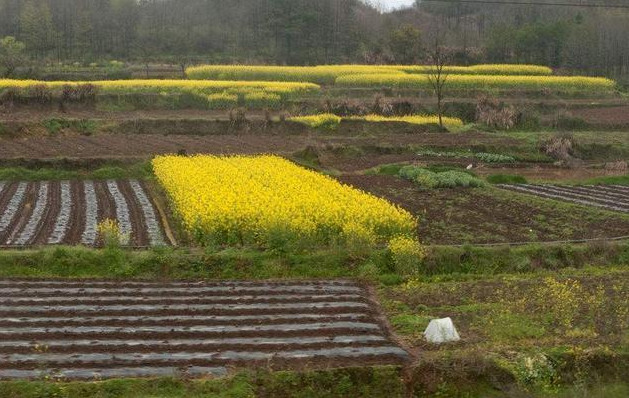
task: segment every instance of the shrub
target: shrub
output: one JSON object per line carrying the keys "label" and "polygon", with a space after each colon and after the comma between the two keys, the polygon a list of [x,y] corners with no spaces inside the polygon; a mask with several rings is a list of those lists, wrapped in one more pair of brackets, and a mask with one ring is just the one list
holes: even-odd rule
{"label": "shrub", "polygon": [[28,95],[34,101],[38,104],[43,105],[50,104],[53,98],[52,91],[45,85],[38,84],[40,85],[33,85],[28,88]]}
{"label": "shrub", "polygon": [[442,188],[469,187],[478,187],[483,186],[483,182],[479,179],[466,173],[457,171],[445,171],[447,172],[436,173],[437,187]]}
{"label": "shrub", "polygon": [[482,97],[477,104],[476,111],[476,121],[490,127],[506,130],[514,128],[518,121],[519,115],[514,106],[505,104],[491,99],[488,97]]}
{"label": "shrub", "polygon": [[[95,101],[98,91],[98,87],[90,83],[84,84],[65,84],[62,86],[61,97],[62,101],[68,102],[85,103],[91,103]],[[54,87],[54,85],[46,85],[51,91]]]}
{"label": "shrub", "polygon": [[0,86],[0,105],[8,105],[12,106],[13,105],[20,100],[22,96],[22,92],[20,88],[12,86],[8,86],[3,89]]}
{"label": "shrub", "polygon": [[94,102],[96,98],[98,91],[98,87],[92,84],[89,83],[85,84],[80,84],[75,87],[76,97],[79,102],[83,103],[87,103]]}
{"label": "shrub", "polygon": [[466,172],[452,170],[437,172],[415,166],[405,166],[399,171],[399,176],[403,178],[414,182],[425,188],[431,189],[436,188],[474,187],[481,187],[485,185],[483,181],[476,177]]}
{"label": "shrub", "polygon": [[478,153],[474,156],[480,160],[487,163],[515,163],[515,158],[511,156],[499,154],[483,153]]}
{"label": "shrub", "polygon": [[42,121],[42,125],[52,134],[54,135],[58,133],[64,128],[68,127],[68,123],[66,120],[51,118],[53,119],[49,119]]}
{"label": "shrub", "polygon": [[114,220],[110,219],[106,219],[98,224],[98,230],[103,243],[106,248],[115,248],[119,247],[124,239],[120,231],[118,223]]}
{"label": "shrub", "polygon": [[553,158],[561,160],[566,160],[571,158],[574,154],[574,136],[569,134],[560,134],[553,137],[542,143],[542,149],[545,153]]}

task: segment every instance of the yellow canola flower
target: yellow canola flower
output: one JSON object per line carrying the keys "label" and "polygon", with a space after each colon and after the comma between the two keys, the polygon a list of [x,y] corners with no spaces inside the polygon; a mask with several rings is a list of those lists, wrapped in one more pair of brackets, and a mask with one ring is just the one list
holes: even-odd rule
{"label": "yellow canola flower", "polygon": [[279,95],[315,92],[319,90],[319,86],[312,83],[255,81],[226,81],[204,80],[159,80],[155,79],[141,80],[136,79],[128,80],[94,81],[73,82],[69,81],[49,81],[0,79],[0,90],[12,87],[24,89],[34,86],[46,86],[53,90],[60,89],[67,85],[74,86],[90,84],[99,88],[102,92],[116,94],[125,93],[177,93],[192,90],[197,90],[207,93],[240,92],[245,93],[265,92]]}
{"label": "yellow canola flower", "polygon": [[[421,125],[432,124],[439,124],[439,117],[436,115],[412,115],[395,117],[389,117],[371,114],[371,115],[351,117],[347,119],[356,120],[364,120],[370,122],[398,122]],[[460,118],[448,117],[443,116],[442,119],[444,126],[450,128],[463,126],[463,122]]]}
{"label": "yellow canola flower", "polygon": [[[615,82],[610,79],[598,77],[568,76],[519,76],[497,75],[461,75],[453,74],[446,77],[445,89],[476,90],[500,89],[521,90],[538,90],[547,89],[563,91],[595,90],[600,91],[612,91],[615,87]],[[428,75],[424,74],[356,74],[338,77],[335,85],[349,87],[384,87],[408,89],[432,89]]]}
{"label": "yellow canola flower", "polygon": [[291,117],[289,120],[304,124],[312,128],[324,128],[332,130],[336,128],[341,122],[342,118],[334,114],[328,113],[321,114],[313,115]]}
{"label": "yellow canola flower", "polygon": [[[475,75],[517,75],[544,76],[552,75],[553,71],[551,68],[545,66],[522,64],[481,64],[470,66],[450,66],[448,65],[444,67],[444,72],[452,74],[457,74],[464,75],[468,74]],[[434,70],[434,66],[424,65],[416,65],[406,66],[403,65],[399,66],[394,66],[395,69],[409,73],[415,73],[424,74],[429,73]]]}
{"label": "yellow canola flower", "polygon": [[310,82],[320,84],[334,84],[337,77],[357,73],[405,73],[386,66],[364,65],[329,65],[297,67],[289,66],[265,66],[243,65],[202,65],[188,68],[185,75],[192,79],[242,80],[281,81],[304,82]]}
{"label": "yellow canola flower", "polygon": [[326,244],[338,241],[350,230],[361,230],[363,235],[367,232],[372,235],[374,241],[383,242],[394,236],[414,236],[418,222],[411,214],[384,200],[340,183],[332,178],[307,170],[279,157],[273,156],[239,156],[221,157],[205,155],[193,157],[159,156],[152,161],[156,176],[167,192],[186,229],[202,243],[212,242],[216,244],[243,243],[267,245],[279,234],[293,241],[306,241]]}
{"label": "yellow canola flower", "polygon": [[[309,82],[332,85],[338,77],[357,74],[401,74],[428,73],[433,67],[429,65],[356,65],[286,66],[250,65],[204,65],[189,67],[186,71],[187,76],[192,79],[239,80],[264,80]],[[490,65],[458,66],[445,66],[445,72],[455,74],[519,75],[552,75],[552,69],[546,66],[530,65],[494,64]]]}
{"label": "yellow canola flower", "polygon": [[[291,117],[289,120],[301,123],[313,128],[322,128],[332,130],[336,128],[343,120],[361,120],[369,122],[398,122],[418,125],[435,124],[439,124],[439,117],[436,115],[418,115],[396,116],[390,117],[373,114],[362,116],[341,117],[330,113],[324,113],[322,114]],[[458,118],[442,116],[442,119],[445,127],[450,128],[454,128],[463,126],[463,121]]]}

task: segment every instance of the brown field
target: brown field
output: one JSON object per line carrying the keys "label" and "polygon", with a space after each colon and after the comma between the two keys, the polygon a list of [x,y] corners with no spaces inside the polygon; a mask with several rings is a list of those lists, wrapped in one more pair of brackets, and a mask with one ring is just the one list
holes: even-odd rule
{"label": "brown field", "polygon": [[137,181],[43,181],[39,182],[1,182],[0,197],[0,244],[6,247],[21,246],[34,246],[52,244],[82,244],[90,246],[102,245],[98,231],[98,224],[105,219],[116,220],[123,234],[123,244],[138,247],[167,244],[168,240],[164,231],[164,221],[151,198],[150,192],[145,183]]}
{"label": "brown field", "polygon": [[571,204],[493,189],[471,189],[467,188],[427,190],[419,190],[415,184],[396,177],[386,176],[345,175],[338,178],[343,182],[392,201],[418,216],[420,220],[419,235],[423,242],[429,244],[443,244],[529,242],[591,239],[625,236],[629,230],[629,218],[619,214]]}
{"label": "brown field", "polygon": [[115,377],[226,374],[231,367],[303,368],[382,364],[402,364],[409,359],[408,354],[391,341],[386,327],[380,323],[379,310],[368,289],[352,281],[172,283],[87,281],[5,281],[0,281],[0,331],[3,336],[0,346],[0,378],[35,378],[44,376],[86,379]]}

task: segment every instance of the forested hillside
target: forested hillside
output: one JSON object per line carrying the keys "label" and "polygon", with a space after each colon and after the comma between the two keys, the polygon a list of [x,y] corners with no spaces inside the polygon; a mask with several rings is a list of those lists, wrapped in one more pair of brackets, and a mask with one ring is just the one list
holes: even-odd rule
{"label": "forested hillside", "polygon": [[38,61],[76,61],[84,63],[117,60],[167,61],[185,56],[208,62],[274,63],[278,64],[369,63],[412,63],[425,58],[421,50],[432,46],[436,37],[453,51],[453,62],[464,64],[488,62],[532,63],[549,65],[558,68],[577,69],[585,73],[620,77],[629,73],[629,8],[591,8],[559,6],[475,4],[455,2],[418,2],[415,8],[384,14],[358,0],[6,0],[0,0],[0,37],[13,36],[25,43],[28,56]]}

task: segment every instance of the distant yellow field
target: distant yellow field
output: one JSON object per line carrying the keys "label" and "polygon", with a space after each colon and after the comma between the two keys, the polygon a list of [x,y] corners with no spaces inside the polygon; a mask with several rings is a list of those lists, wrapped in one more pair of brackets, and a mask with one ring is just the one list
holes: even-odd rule
{"label": "distant yellow field", "polygon": [[[326,65],[307,67],[272,66],[234,65],[203,65],[188,68],[186,72],[188,77],[192,79],[237,80],[285,81],[302,82],[310,82],[329,85],[334,84],[339,77],[358,74],[399,74],[399,75],[428,73],[432,67],[423,65]],[[458,66],[448,66],[444,69],[449,73],[458,74],[519,75],[552,75],[552,69],[544,66],[530,65],[478,65],[466,67]]]}
{"label": "distant yellow field", "polygon": [[[360,116],[350,117],[347,119],[359,120],[363,120],[371,122],[400,122],[419,125],[434,124],[439,124],[439,117],[436,115],[413,115],[394,117],[389,117],[378,115],[367,115],[365,116]],[[459,127],[463,126],[463,121],[458,118],[444,116],[442,119],[444,126],[450,128]]]}
{"label": "distant yellow field", "polygon": [[[519,90],[534,90],[549,89],[571,91],[587,90],[600,91],[612,91],[615,87],[615,82],[611,79],[596,77],[568,76],[523,76],[515,75],[511,76],[503,75],[448,75],[446,79],[446,89],[476,90],[506,89]],[[432,89],[427,75],[415,74],[358,74],[338,77],[335,85],[346,87],[382,87],[416,89]]]}
{"label": "distant yellow field", "polygon": [[[318,128],[333,129],[343,120],[362,120],[370,122],[399,122],[420,125],[435,124],[439,124],[439,119],[437,115],[413,115],[394,117],[388,117],[374,114],[361,116],[340,117],[336,115],[328,113],[322,114],[292,117],[290,120],[305,124],[313,128]],[[454,128],[463,126],[463,122],[460,118],[447,117],[443,116],[442,119],[444,126],[448,128]]]}
{"label": "distant yellow field", "polygon": [[71,81],[47,81],[0,79],[0,89],[5,89],[9,87],[26,88],[39,85],[48,87],[52,89],[59,89],[67,85],[73,86],[85,84],[92,84],[107,93],[127,93],[138,92],[143,93],[178,92],[186,90],[200,90],[207,93],[225,92],[232,93],[266,92],[281,95],[315,91],[319,89],[318,85],[312,83],[253,81],[220,81],[198,80],[128,80],[94,81],[75,82]]}
{"label": "distant yellow field", "polygon": [[[544,66],[520,64],[483,64],[471,66],[444,66],[445,73],[464,75],[470,74],[475,75],[516,75],[545,76],[552,75],[553,72],[551,68]],[[393,68],[409,73],[418,74],[424,74],[429,73],[434,68],[430,66],[420,65],[412,66],[394,66]]]}
{"label": "distant yellow field", "polygon": [[323,113],[323,114],[300,116],[291,117],[290,120],[301,123],[313,128],[320,128],[333,129],[337,127],[340,123],[342,119],[341,117],[334,114],[328,113]]}
{"label": "distant yellow field", "polygon": [[65,81],[48,81],[0,79],[0,91],[11,87],[27,91],[31,88],[45,86],[54,91],[60,92],[66,86],[77,86],[90,84],[96,87],[99,93],[112,94],[188,94],[198,105],[213,109],[227,109],[242,105],[250,107],[278,108],[284,100],[302,94],[319,91],[320,87],[314,83],[251,81],[221,81],[199,80],[128,80],[75,82]]}

